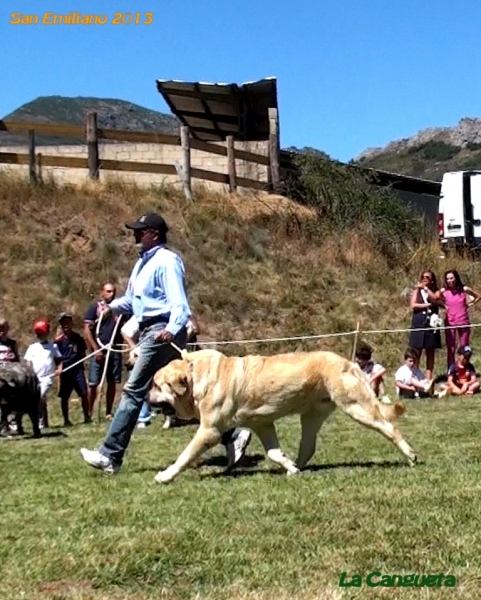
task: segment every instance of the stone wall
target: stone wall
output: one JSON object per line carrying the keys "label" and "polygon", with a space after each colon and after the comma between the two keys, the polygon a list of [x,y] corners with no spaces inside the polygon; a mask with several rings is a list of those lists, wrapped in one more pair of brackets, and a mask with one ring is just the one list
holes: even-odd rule
{"label": "stone wall", "polygon": [[[176,161],[182,162],[182,148],[178,146],[152,143],[101,143],[99,147],[100,159],[139,162],[157,163],[174,165]],[[159,174],[100,170],[100,181],[113,177],[128,181],[133,181],[140,186],[144,185],[181,184],[177,175],[163,175]],[[191,166],[202,169],[225,174],[228,172],[227,157],[202,151],[191,149]],[[42,166],[42,176],[52,173],[58,182],[80,183],[88,180],[88,169],[61,167],[50,167]],[[87,145],[56,145],[54,146],[37,146],[36,154],[87,158]],[[268,182],[268,166],[236,159],[236,170],[237,176],[264,182]],[[268,141],[260,142],[235,142],[235,148],[267,156],[268,152]],[[193,184],[201,182],[208,187],[219,190],[227,189],[227,185],[214,182],[192,179]],[[29,149],[25,146],[0,147],[0,152],[27,153]],[[7,168],[17,172],[28,174],[28,167],[24,165],[8,165],[0,163],[0,169]]]}

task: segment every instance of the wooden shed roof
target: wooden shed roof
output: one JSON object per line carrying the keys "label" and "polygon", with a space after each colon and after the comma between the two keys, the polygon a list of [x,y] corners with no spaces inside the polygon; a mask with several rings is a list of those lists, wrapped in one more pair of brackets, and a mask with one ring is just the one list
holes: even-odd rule
{"label": "wooden shed roof", "polygon": [[257,81],[240,84],[209,83],[199,82],[186,82],[174,80],[157,80],[157,88],[173,113],[178,117],[182,124],[188,126],[194,138],[207,141],[223,141],[231,134],[235,140],[254,141],[269,139],[269,129],[268,108],[277,108],[277,79],[272,77]]}

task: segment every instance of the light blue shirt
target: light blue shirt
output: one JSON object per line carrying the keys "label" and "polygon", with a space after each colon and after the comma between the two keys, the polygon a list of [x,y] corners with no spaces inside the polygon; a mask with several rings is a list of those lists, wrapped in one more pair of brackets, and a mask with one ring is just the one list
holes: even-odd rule
{"label": "light blue shirt", "polygon": [[162,244],[144,252],[135,264],[131,274],[125,295],[113,300],[109,305],[113,313],[128,314],[133,314],[140,323],[149,318],[163,316],[169,320],[165,330],[175,336],[187,322],[191,314],[185,289],[185,272],[183,263],[180,257]]}

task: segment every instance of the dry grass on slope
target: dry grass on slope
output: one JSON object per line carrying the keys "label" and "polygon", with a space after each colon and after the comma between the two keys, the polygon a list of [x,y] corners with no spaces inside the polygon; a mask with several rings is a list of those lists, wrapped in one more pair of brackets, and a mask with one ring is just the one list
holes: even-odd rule
{"label": "dry grass on slope", "polygon": [[[79,188],[48,183],[34,190],[22,179],[3,174],[0,178],[0,211],[2,276],[0,284],[3,311],[10,320],[13,332],[23,345],[29,341],[31,324],[39,315],[53,318],[62,309],[74,310],[79,326],[85,309],[103,280],[112,279],[123,290],[137,252],[123,223],[151,210],[162,212],[170,227],[169,244],[181,254],[185,262],[192,307],[199,316],[204,340],[231,340],[352,331],[360,319],[363,329],[409,326],[410,313],[403,290],[413,284],[421,269],[434,268],[439,275],[449,265],[438,257],[438,247],[426,243],[419,247],[405,247],[401,256],[389,258],[380,254],[373,239],[363,230],[352,230],[340,236],[328,229],[312,210],[283,197],[264,195],[227,196],[197,188],[194,203],[188,205],[176,189],[162,187],[145,190],[113,181],[106,184],[89,184]],[[345,337],[324,340],[227,347],[227,352],[276,352],[299,349],[332,348],[348,354],[352,339]],[[395,365],[406,342],[405,334],[374,336],[369,340],[382,354],[384,362]],[[478,263],[466,259],[457,259],[455,266],[465,275],[470,285],[481,289],[481,276]]]}

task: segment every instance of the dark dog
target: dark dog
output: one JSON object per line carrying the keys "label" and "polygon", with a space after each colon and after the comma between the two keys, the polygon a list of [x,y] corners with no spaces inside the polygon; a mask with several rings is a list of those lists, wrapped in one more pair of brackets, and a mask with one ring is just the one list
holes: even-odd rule
{"label": "dark dog", "polygon": [[1,411],[0,426],[0,432],[7,428],[7,419],[10,414],[14,413],[17,426],[17,434],[24,434],[22,423],[23,414],[28,414],[32,424],[34,437],[40,437],[39,421],[40,389],[38,378],[30,366],[20,363],[2,363],[0,366],[0,407]]}

